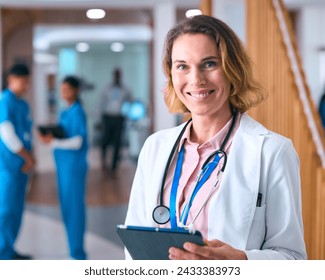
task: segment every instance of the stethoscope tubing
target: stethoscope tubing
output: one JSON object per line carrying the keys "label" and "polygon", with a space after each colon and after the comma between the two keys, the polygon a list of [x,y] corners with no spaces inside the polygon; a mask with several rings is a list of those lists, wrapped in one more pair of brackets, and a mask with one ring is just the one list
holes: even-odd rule
{"label": "stethoscope tubing", "polygon": [[160,205],[163,205],[163,194],[165,183],[167,176],[168,170],[172,160],[175,154],[175,152],[184,133],[187,127],[190,123],[192,121],[191,117],[186,123],[182,129],[177,139],[176,140],[174,145],[168,158],[165,168],[162,181],[160,193]]}

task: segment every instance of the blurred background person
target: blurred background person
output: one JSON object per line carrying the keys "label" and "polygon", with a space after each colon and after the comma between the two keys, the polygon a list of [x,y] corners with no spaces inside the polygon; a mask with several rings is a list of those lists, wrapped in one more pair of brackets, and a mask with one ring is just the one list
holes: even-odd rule
{"label": "blurred background person", "polygon": [[104,88],[100,101],[101,123],[101,129],[102,133],[101,138],[101,158],[102,168],[105,169],[107,168],[106,162],[106,158],[107,150],[108,145],[112,145],[113,149],[111,166],[111,170],[114,171],[117,169],[120,157],[120,147],[121,149],[123,130],[125,121],[125,117],[122,113],[122,107],[124,103],[130,99],[130,93],[122,83],[122,73],[120,69],[116,68],[113,72],[113,83]]}
{"label": "blurred background person", "polygon": [[29,78],[30,72],[28,68],[25,64],[16,64],[10,69],[7,82],[8,86],[0,95],[0,192],[0,259],[30,259],[31,257],[26,255],[22,255],[16,252],[14,246],[20,229],[25,200],[26,189],[30,173],[35,165],[35,161],[31,152],[32,148],[32,137],[31,133],[32,123],[29,106],[24,98],[29,86]]}
{"label": "blurred background person", "polygon": [[57,139],[50,135],[39,135],[41,142],[51,144],[54,150],[54,155],[57,173],[57,178],[61,210],[67,234],[71,258],[76,259],[86,259],[87,257],[84,248],[84,236],[86,224],[86,207],[85,203],[86,183],[88,169],[87,158],[88,143],[87,142],[87,124],[85,112],[78,97],[79,95],[80,83],[79,79],[73,76],[66,76],[61,85],[61,98],[66,102],[66,107],[61,113],[59,119],[59,125],[63,128],[65,139]]}
{"label": "blurred background person", "polygon": [[325,89],[324,92],[322,96],[321,97],[319,104],[319,112],[321,119],[322,125],[325,131]]}

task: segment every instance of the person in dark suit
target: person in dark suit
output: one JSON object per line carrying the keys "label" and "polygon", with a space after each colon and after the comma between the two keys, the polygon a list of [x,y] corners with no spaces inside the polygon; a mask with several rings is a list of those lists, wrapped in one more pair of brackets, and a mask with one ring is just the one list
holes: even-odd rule
{"label": "person in dark suit", "polygon": [[122,137],[125,120],[125,116],[123,116],[122,111],[122,107],[124,102],[130,99],[130,95],[129,92],[123,84],[121,79],[122,73],[120,69],[116,68],[113,72],[113,83],[104,88],[102,94],[100,106],[101,112],[101,127],[102,131],[101,142],[101,154],[102,168],[105,169],[107,168],[106,161],[107,147],[112,144],[113,148],[113,153],[111,166],[111,170],[114,171],[117,169],[120,157],[120,150],[122,141]]}

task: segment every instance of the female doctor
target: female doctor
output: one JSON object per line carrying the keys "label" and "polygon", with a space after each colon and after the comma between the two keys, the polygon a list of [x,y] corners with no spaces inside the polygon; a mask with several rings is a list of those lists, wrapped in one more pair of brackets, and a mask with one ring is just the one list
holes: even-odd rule
{"label": "female doctor", "polygon": [[185,243],[183,248],[169,248],[169,259],[306,259],[301,208],[299,160],[290,140],[268,130],[245,113],[250,108],[264,100],[264,92],[252,75],[251,63],[242,44],[234,32],[223,21],[207,16],[197,16],[178,25],[170,30],[166,38],[163,63],[168,82],[165,92],[165,101],[171,112],[190,113],[190,121],[177,127],[157,132],[148,138],[140,154],[138,165],[132,188],[125,225],[152,226],[175,228],[183,227],[200,231],[205,239],[205,246],[199,246],[192,243]]}
{"label": "female doctor", "polygon": [[65,137],[64,139],[54,139],[52,135],[40,136],[39,137],[43,143],[50,143],[54,150],[54,155],[57,172],[57,177],[61,210],[68,238],[70,253],[72,259],[86,259],[86,254],[84,248],[84,237],[86,218],[85,211],[85,203],[86,181],[88,167],[87,162],[87,129],[86,116],[78,97],[80,82],[75,76],[67,76],[63,81],[61,87],[61,95],[67,106],[67,108],[61,112],[59,120],[59,125],[63,128]]}

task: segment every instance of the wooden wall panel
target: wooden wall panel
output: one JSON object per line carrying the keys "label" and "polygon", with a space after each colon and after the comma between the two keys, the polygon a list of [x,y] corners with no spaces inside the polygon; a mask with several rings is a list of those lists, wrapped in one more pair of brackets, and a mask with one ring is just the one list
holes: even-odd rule
{"label": "wooden wall panel", "polygon": [[207,15],[211,16],[212,14],[212,0],[200,0],[200,10],[201,10],[203,15]]}
{"label": "wooden wall panel", "polygon": [[[322,167],[320,158],[304,110],[305,103],[301,100],[286,46],[281,31],[274,4],[272,0],[246,0],[247,8],[247,45],[256,70],[256,75],[269,94],[268,99],[248,113],[270,129],[292,139],[294,145],[301,162],[301,177],[303,212],[305,240],[309,259],[325,259],[325,171]],[[304,87],[307,92],[308,102],[312,110],[312,114],[319,132],[321,131],[320,120],[309,91],[303,71],[300,57],[297,49],[293,31],[290,23],[289,16],[281,0],[280,5],[284,14],[285,21],[289,30],[290,37],[299,66],[299,70],[304,80]]]}

